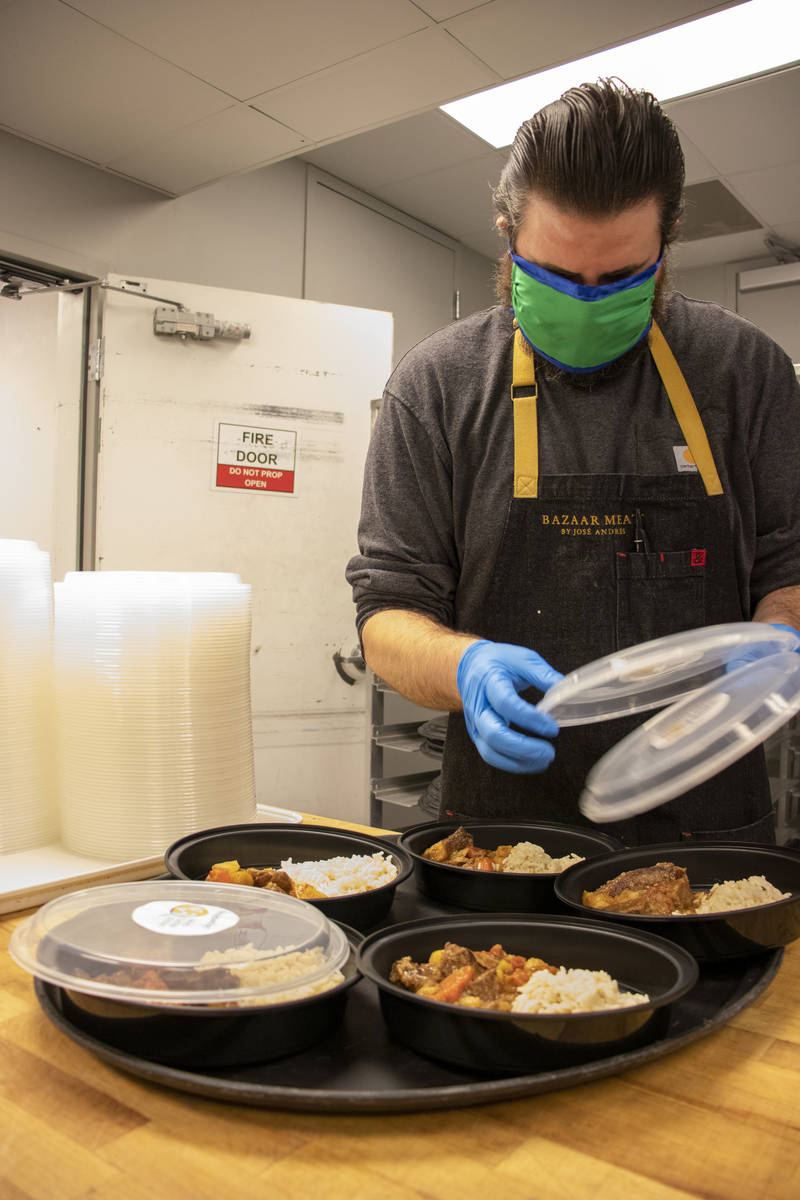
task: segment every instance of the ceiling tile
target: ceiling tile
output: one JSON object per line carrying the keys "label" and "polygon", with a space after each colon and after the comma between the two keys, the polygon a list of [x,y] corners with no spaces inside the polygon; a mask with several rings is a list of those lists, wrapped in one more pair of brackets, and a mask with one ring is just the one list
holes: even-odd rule
{"label": "ceiling tile", "polygon": [[755,171],[739,173],[727,177],[727,181],[747,206],[766,224],[771,225],[796,219],[800,211],[800,160],[786,165]]}
{"label": "ceiling tile", "polygon": [[678,129],[679,137],[685,160],[686,184],[689,185],[716,177],[717,172],[709,161],[697,148],[694,144],[682,130]]}
{"label": "ceiling tile", "polygon": [[416,0],[418,7],[433,19],[438,22],[446,20],[462,13],[481,6],[482,0],[475,0],[471,3],[467,0]]}
{"label": "ceiling tile", "polygon": [[800,155],[796,117],[800,109],[800,66],[664,105],[666,110],[677,125],[714,166],[717,173],[725,175],[779,165],[797,160]]}
{"label": "ceiling tile", "polygon": [[726,6],[689,0],[660,0],[657,5],[636,0],[562,0],[555,4],[534,4],[527,0],[496,0],[447,22],[444,28],[506,80],[584,56],[597,50],[636,38]]}
{"label": "ceiling tile", "polygon": [[761,223],[718,178],[688,186],[685,191],[685,205],[680,224],[682,240],[689,242],[704,238],[721,236],[761,228]]}
{"label": "ceiling tile", "polygon": [[438,28],[431,28],[354,59],[340,65],[254,99],[254,106],[315,141],[352,133],[438,105],[448,96],[454,98],[497,82],[496,77]]}
{"label": "ceiling tile", "polygon": [[458,238],[463,231],[485,228],[491,233],[495,216],[490,190],[497,182],[504,163],[504,155],[497,153],[489,153],[478,158],[407,180],[387,185],[380,189],[380,198],[419,219]]}
{"label": "ceiling tile", "polygon": [[177,195],[230,174],[248,170],[293,153],[304,143],[297,134],[248,106],[234,106],[223,112],[204,119],[173,134],[167,138],[138,148],[136,152],[110,161],[107,165],[117,172]]}
{"label": "ceiling tile", "polygon": [[486,152],[486,143],[440,110],[434,110],[335,142],[307,153],[302,157],[320,168],[368,192],[387,183],[419,175],[458,163]]}
{"label": "ceiling tile", "polygon": [[292,4],[245,0],[143,0],[70,0],[70,4],[103,24],[241,100],[318,71],[429,26],[431,22],[412,0],[337,0],[320,4],[318,0],[292,0]]}
{"label": "ceiling tile", "polygon": [[[502,244],[492,229],[484,143],[437,109],[438,104],[542,66],[542,59],[565,58],[724,6],[691,0],[565,0],[549,7],[531,0],[296,0],[289,5],[265,0],[0,0],[0,123],[13,132],[78,158],[106,166],[144,185],[179,194],[232,173],[238,190],[242,171],[294,154],[433,225],[483,256],[495,259]],[[800,142],[796,131],[800,69],[791,69],[666,105],[682,136],[689,186],[719,179],[773,234],[800,245]],[[698,266],[767,257],[762,230],[703,238],[680,248],[686,260]],[[235,101],[257,95],[259,112]],[[58,199],[65,214],[72,202],[68,188]]]}
{"label": "ceiling tile", "polygon": [[671,250],[677,269],[684,270],[720,263],[744,261],[748,259],[768,256],[763,241],[765,234],[763,230],[755,230],[725,236],[708,238],[688,243],[678,243]]}
{"label": "ceiling tile", "polygon": [[771,232],[778,235],[783,240],[800,249],[800,219],[775,225]]}
{"label": "ceiling tile", "polygon": [[5,128],[99,164],[141,142],[149,131],[158,136],[229,106],[227,96],[54,0],[18,0],[3,11],[0,44],[0,113]]}
{"label": "ceiling tile", "polygon": [[478,229],[480,230],[464,232],[458,240],[470,249],[492,261],[497,261],[504,251],[502,243],[494,230]]}

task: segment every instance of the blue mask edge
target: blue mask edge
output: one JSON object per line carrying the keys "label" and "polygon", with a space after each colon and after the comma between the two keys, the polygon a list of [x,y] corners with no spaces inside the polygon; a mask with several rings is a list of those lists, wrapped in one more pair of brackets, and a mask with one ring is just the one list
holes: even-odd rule
{"label": "blue mask edge", "polygon": [[635,275],[626,277],[612,284],[602,285],[588,285],[578,284],[559,275],[548,271],[525,259],[509,248],[508,253],[512,260],[524,273],[549,287],[582,301],[591,303],[640,285],[654,276],[663,259],[663,250],[655,263]]}

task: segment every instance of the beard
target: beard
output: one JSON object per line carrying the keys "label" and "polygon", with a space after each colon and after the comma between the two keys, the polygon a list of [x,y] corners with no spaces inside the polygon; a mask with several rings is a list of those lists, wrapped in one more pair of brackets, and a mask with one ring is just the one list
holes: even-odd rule
{"label": "beard", "polygon": [[[550,383],[567,383],[582,390],[591,390],[596,386],[618,377],[649,351],[647,338],[643,337],[639,342],[614,361],[593,371],[573,372],[557,366],[533,350],[523,338],[524,350],[533,357],[537,374]],[[661,269],[656,277],[652,313],[653,320],[659,322],[663,319],[672,288],[671,277],[671,261],[665,248]],[[507,309],[511,309],[511,280],[512,260],[508,254],[504,254],[497,264],[495,270],[495,293],[501,304]]]}

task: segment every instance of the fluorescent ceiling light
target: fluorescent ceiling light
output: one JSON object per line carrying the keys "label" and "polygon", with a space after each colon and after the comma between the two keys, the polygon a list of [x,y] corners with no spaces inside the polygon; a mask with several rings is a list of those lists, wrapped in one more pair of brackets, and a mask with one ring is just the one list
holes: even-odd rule
{"label": "fluorescent ceiling light", "polygon": [[476,94],[441,106],[442,110],[497,148],[510,145],[520,124],[571,87],[603,77],[616,76],[634,88],[650,91],[662,102],[772,70],[800,59],[800,2],[796,0],[753,0],[681,25]]}

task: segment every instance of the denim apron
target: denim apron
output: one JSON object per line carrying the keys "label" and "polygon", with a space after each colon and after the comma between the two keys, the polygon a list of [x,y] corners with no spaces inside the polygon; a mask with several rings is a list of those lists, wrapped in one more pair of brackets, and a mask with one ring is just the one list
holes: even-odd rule
{"label": "denim apron", "polygon": [[[515,333],[512,396],[514,408],[514,488],[490,588],[471,631],[486,639],[531,647],[565,674],[602,656],[651,639],[702,626],[750,619],[741,609],[725,500],[706,434],[690,390],[657,324],[652,324],[648,345],[697,471],[664,475],[538,475],[537,391],[532,356],[524,351],[521,333]],[[441,812],[459,817],[501,817],[588,825],[576,805],[589,770],[607,750],[647,719],[647,714],[562,729],[555,740],[556,760],[541,774],[517,775],[491,767],[482,760],[468,734],[462,713],[450,713],[442,767]],[[688,837],[722,840],[775,841],[775,824],[763,751],[761,747],[681,796],[637,817],[600,826],[630,845],[677,840]],[[533,689],[523,696],[535,704],[540,694]]]}

